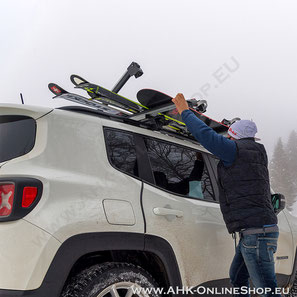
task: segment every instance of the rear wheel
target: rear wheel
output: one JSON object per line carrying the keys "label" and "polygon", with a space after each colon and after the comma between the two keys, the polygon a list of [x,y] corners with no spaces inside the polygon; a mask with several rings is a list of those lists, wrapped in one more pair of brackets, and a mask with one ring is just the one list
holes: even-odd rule
{"label": "rear wheel", "polygon": [[297,295],[297,280],[296,277],[292,287],[291,288],[288,294],[284,295],[286,297],[296,297]]}
{"label": "rear wheel", "polygon": [[161,296],[151,289],[158,287],[158,285],[149,273],[140,267],[127,263],[105,263],[101,264],[98,264],[84,270],[70,280],[70,281],[65,287],[60,297],[137,297],[135,296],[143,297],[156,297]]}

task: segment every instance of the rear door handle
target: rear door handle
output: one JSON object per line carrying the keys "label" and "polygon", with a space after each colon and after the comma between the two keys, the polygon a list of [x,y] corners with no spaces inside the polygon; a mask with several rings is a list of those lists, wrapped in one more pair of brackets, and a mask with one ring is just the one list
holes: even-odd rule
{"label": "rear door handle", "polygon": [[153,213],[156,215],[160,216],[175,215],[177,217],[183,217],[183,211],[167,208],[157,207],[153,209]]}

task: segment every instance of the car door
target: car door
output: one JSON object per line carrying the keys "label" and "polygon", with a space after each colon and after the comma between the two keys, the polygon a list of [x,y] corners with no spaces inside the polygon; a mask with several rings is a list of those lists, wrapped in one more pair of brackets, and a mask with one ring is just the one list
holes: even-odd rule
{"label": "car door", "polygon": [[227,281],[229,268],[234,252],[234,243],[231,237],[227,232],[215,194],[216,190],[213,186],[215,179],[211,171],[206,153],[192,148],[155,138],[145,137],[145,144],[154,180],[154,183],[144,182],[142,200],[145,217],[147,234],[158,236],[168,241],[174,251],[180,270],[184,286],[195,286],[209,282],[209,285],[214,286],[221,280]]}

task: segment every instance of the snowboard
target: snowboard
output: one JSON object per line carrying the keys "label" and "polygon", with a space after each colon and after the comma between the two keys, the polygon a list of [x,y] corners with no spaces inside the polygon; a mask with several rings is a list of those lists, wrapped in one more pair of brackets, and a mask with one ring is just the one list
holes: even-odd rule
{"label": "snowboard", "polygon": [[[141,89],[137,94],[137,98],[140,103],[148,107],[150,109],[140,114],[131,116],[132,118],[136,118],[140,119],[141,115],[153,114],[158,110],[164,114],[164,115],[182,122],[181,116],[178,112],[172,100],[173,98],[170,96],[161,92],[151,89]],[[226,124],[233,122],[231,121],[224,120],[224,123],[215,120],[205,115],[203,112],[205,112],[207,104],[205,100],[189,99],[191,100],[187,100],[190,109],[195,115],[195,116],[201,120],[207,125],[217,132],[217,133],[224,134],[228,131],[229,127],[230,126]]]}
{"label": "snowboard", "polygon": [[114,115],[123,116],[123,115],[127,116],[129,114],[113,108],[107,105],[103,104],[102,98],[97,97],[93,98],[87,98],[77,94],[71,93],[62,88],[56,84],[54,83],[49,83],[48,86],[49,90],[56,96],[52,98],[55,99],[64,99],[80,104],[90,107],[94,108],[97,110]]}

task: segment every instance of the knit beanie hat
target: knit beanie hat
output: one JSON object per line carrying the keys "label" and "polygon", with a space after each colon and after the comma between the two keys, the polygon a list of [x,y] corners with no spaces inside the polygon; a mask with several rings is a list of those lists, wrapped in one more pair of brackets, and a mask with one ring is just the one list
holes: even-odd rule
{"label": "knit beanie hat", "polygon": [[261,140],[255,137],[255,133],[256,135],[257,131],[258,133],[256,124],[252,121],[248,120],[241,120],[237,121],[231,125],[228,131],[228,134],[232,137],[236,139],[249,138],[255,138],[255,141],[256,140]]}

